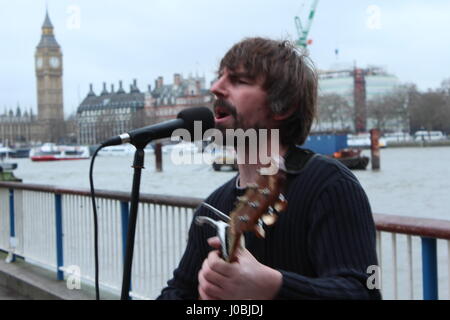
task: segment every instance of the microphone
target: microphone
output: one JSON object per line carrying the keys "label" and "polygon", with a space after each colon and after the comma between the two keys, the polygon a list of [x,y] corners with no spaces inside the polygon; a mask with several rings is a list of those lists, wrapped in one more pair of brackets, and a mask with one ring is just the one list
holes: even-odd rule
{"label": "microphone", "polygon": [[214,127],[215,123],[213,114],[207,107],[195,107],[193,108],[185,109],[178,114],[176,119],[171,120],[147,126],[142,128],[136,129],[130,131],[111,138],[101,144],[102,147],[118,145],[125,143],[130,143],[134,145],[139,144],[139,145],[146,144],[153,140],[164,138],[171,136],[172,132],[177,129],[187,129],[193,138],[194,136],[194,121],[202,121],[202,136],[205,131]]}

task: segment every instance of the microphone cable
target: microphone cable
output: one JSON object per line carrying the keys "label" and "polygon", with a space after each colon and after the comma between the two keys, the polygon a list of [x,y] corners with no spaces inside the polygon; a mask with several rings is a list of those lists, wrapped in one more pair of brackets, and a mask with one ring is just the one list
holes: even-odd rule
{"label": "microphone cable", "polygon": [[214,117],[211,111],[205,107],[197,107],[195,108],[185,109],[178,114],[177,118],[166,122],[130,131],[130,132],[112,138],[102,143],[95,151],[92,156],[89,173],[90,185],[90,190],[92,202],[94,223],[94,244],[95,266],[95,284],[96,300],[100,300],[99,285],[99,268],[98,245],[98,220],[97,209],[95,199],[95,192],[93,180],[93,168],[95,159],[99,151],[106,146],[116,145],[128,142],[134,145],[138,142],[142,143],[146,141],[146,143],[153,139],[159,139],[171,135],[175,129],[183,128],[187,130],[191,133],[195,133],[195,123],[200,120],[205,126],[202,131],[214,128]]}
{"label": "microphone cable", "polygon": [[99,285],[99,276],[98,241],[98,220],[96,204],[95,199],[95,193],[93,179],[93,167],[95,159],[98,153],[103,147],[101,144],[95,151],[93,155],[91,160],[89,174],[90,184],[90,188],[92,203],[93,210],[94,226],[94,245],[95,267],[95,284],[96,300],[100,300]]}

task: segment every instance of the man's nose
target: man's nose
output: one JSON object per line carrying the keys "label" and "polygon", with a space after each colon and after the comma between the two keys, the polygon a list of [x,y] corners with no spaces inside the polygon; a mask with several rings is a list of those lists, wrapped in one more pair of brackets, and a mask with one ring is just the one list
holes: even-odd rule
{"label": "man's nose", "polygon": [[228,92],[227,90],[226,81],[225,77],[221,76],[223,77],[219,77],[213,84],[211,88],[211,92],[217,97],[226,97]]}

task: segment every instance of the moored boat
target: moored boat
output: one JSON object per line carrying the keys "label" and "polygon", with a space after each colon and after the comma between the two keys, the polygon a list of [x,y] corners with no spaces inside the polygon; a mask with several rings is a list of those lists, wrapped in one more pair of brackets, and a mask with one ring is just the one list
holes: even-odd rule
{"label": "moored boat", "polygon": [[9,155],[10,158],[29,158],[29,155],[31,148],[16,148],[18,149],[13,149],[13,150]]}
{"label": "moored boat", "polygon": [[17,163],[14,163],[0,162],[0,181],[7,181],[18,182],[22,182],[22,179],[16,178],[13,173],[13,169],[14,171],[17,167]]}
{"label": "moored boat", "polygon": [[8,157],[13,151],[13,150],[8,147],[3,145],[3,144],[0,143],[0,159]]}
{"label": "moored boat", "polygon": [[[134,155],[136,151],[136,147],[134,145],[130,144],[126,143],[128,144],[125,144],[110,146],[102,148],[98,153],[98,156],[127,156]],[[153,147],[149,144],[144,149],[145,154],[150,154],[154,153]]]}
{"label": "moored boat", "polygon": [[89,148],[86,146],[75,146],[57,145],[53,143],[46,143],[39,147],[32,148],[30,151],[30,159],[33,161],[48,161],[71,160],[76,160],[89,159],[90,157]]}
{"label": "moored boat", "polygon": [[343,164],[350,169],[355,170],[365,170],[369,162],[369,157],[361,155],[361,149],[346,148],[338,151],[333,154],[333,158],[339,161]]}
{"label": "moored boat", "polygon": [[309,149],[317,153],[333,158],[337,160],[350,169],[355,170],[365,170],[369,162],[369,157],[361,155],[361,149],[357,148],[350,144],[348,139],[350,135],[329,133],[330,134],[311,134],[303,146],[304,148]]}

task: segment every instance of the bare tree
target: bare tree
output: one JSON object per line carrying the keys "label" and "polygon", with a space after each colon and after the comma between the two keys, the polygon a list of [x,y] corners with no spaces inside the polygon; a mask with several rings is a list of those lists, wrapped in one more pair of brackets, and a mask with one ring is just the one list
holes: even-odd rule
{"label": "bare tree", "polygon": [[425,93],[421,93],[411,106],[411,126],[413,131],[421,130],[439,130],[449,132],[450,130],[450,108],[448,96],[444,90],[439,90],[430,90]]}
{"label": "bare tree", "polygon": [[318,124],[319,130],[331,130],[336,131],[349,130],[353,121],[354,116],[352,108],[347,100],[342,96],[337,94],[331,93],[333,94],[324,94],[319,96],[318,101]]}
{"label": "bare tree", "polygon": [[442,90],[448,95],[450,95],[450,78],[448,78],[444,79],[441,83],[441,90]]}
{"label": "bare tree", "polygon": [[374,126],[383,131],[401,131],[408,119],[408,103],[409,99],[408,94],[408,89],[405,87],[400,87],[389,93],[369,100],[367,104],[368,111],[367,116],[374,121]]}

